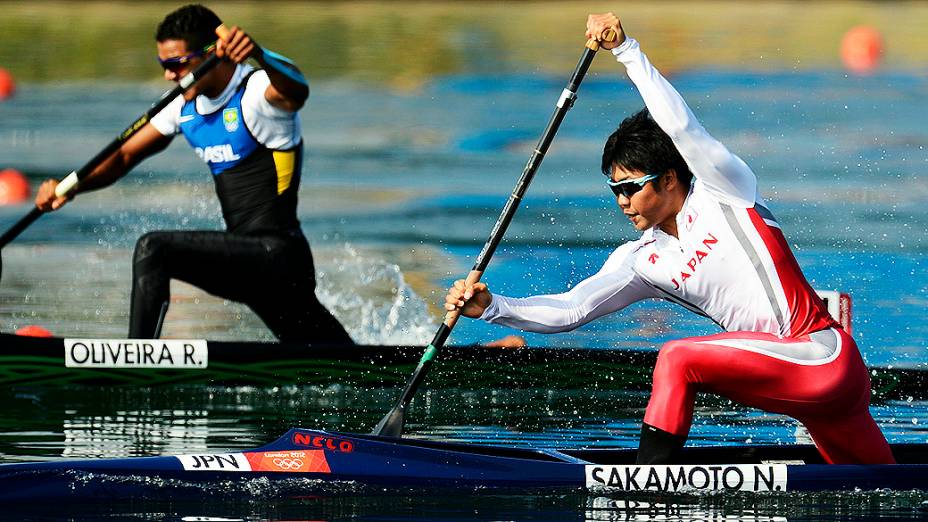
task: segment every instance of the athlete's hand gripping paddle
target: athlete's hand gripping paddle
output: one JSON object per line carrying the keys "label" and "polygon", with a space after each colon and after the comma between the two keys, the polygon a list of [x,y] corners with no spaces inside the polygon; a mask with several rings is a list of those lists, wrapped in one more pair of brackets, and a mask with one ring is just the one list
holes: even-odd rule
{"label": "athlete's hand gripping paddle", "polygon": [[[598,40],[590,39],[586,44],[584,51],[567,85],[557,102],[555,110],[535,148],[490,235],[466,280],[467,285],[471,285],[479,281],[511,221],[530,183],[542,161],[564,117],[575,101],[577,91],[600,45]],[[414,395],[427,373],[435,356],[444,345],[459,317],[461,311],[455,310],[447,313],[443,322],[422,357],[395,406],[374,428],[373,434],[385,436],[401,437],[405,422],[405,413]],[[615,31],[610,30],[602,36],[604,41],[614,41],[616,37]]]}
{"label": "athlete's hand gripping paddle", "polygon": [[[212,53],[201,64],[182,78],[174,88],[164,93],[160,99],[141,116],[127,127],[112,141],[79,169],[74,171],[60,181],[55,190],[56,197],[62,197],[67,195],[76,188],[80,181],[87,177],[90,173],[117,151],[121,145],[134,135],[157,114],[179,96],[184,93],[201,79],[222,60]],[[0,238],[0,250],[14,239],[45,212],[35,207],[5,232]],[[220,38],[227,39],[228,30],[223,24],[216,28],[216,33]],[[0,276],[2,276],[2,260],[0,260]]]}

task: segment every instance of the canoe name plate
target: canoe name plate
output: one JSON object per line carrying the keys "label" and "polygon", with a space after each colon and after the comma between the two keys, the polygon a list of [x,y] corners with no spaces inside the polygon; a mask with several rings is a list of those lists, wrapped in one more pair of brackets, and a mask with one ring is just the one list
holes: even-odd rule
{"label": "canoe name plate", "polygon": [[208,367],[208,349],[206,340],[117,339],[64,339],[65,355],[65,366],[71,368],[147,368],[176,369],[202,369]]}
{"label": "canoe name plate", "polygon": [[787,483],[787,466],[780,464],[749,465],[745,464],[733,464],[729,465],[585,465],[586,487],[590,489],[616,489],[630,491],[663,491],[667,492],[684,491],[785,491]]}
{"label": "canoe name plate", "polygon": [[281,451],[252,451],[241,453],[185,455],[176,456],[185,471],[235,472],[271,472],[294,473],[331,473],[324,450],[283,450]]}

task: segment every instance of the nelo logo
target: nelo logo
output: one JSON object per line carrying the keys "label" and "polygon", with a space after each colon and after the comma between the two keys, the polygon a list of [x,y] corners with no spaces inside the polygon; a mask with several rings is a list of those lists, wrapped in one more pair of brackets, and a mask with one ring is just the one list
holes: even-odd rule
{"label": "nelo logo", "polygon": [[349,453],[353,451],[353,442],[346,440],[339,440],[323,436],[298,432],[293,434],[292,439],[293,443],[301,446],[318,448],[331,451],[336,451],[345,453]]}

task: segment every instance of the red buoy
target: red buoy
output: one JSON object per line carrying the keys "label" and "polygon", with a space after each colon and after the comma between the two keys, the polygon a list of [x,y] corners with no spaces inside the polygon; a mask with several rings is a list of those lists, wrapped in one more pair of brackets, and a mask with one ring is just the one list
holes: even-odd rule
{"label": "red buoy", "polygon": [[5,69],[0,68],[0,100],[3,100],[12,96],[15,92],[15,82],[11,73]]}
{"label": "red buoy", "polygon": [[30,196],[30,189],[28,181],[22,173],[15,169],[7,168],[0,171],[0,205],[6,205],[24,203]]}
{"label": "red buoy", "polygon": [[50,331],[40,326],[36,325],[28,325],[23,327],[22,327],[15,331],[16,335],[24,336],[39,337],[52,337],[53,335]]}
{"label": "red buoy", "polygon": [[857,74],[868,74],[874,71],[880,64],[883,52],[883,41],[881,33],[872,26],[856,26],[846,32],[841,43],[841,59],[848,70]]}

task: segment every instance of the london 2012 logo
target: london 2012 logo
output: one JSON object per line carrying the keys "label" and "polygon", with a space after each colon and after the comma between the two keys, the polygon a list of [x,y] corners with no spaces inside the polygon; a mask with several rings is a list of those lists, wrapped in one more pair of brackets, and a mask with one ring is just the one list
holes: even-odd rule
{"label": "london 2012 logo", "polygon": [[233,107],[234,108],[227,108],[223,110],[223,122],[226,130],[230,133],[234,132],[238,129],[239,125],[239,113],[237,108]]}

